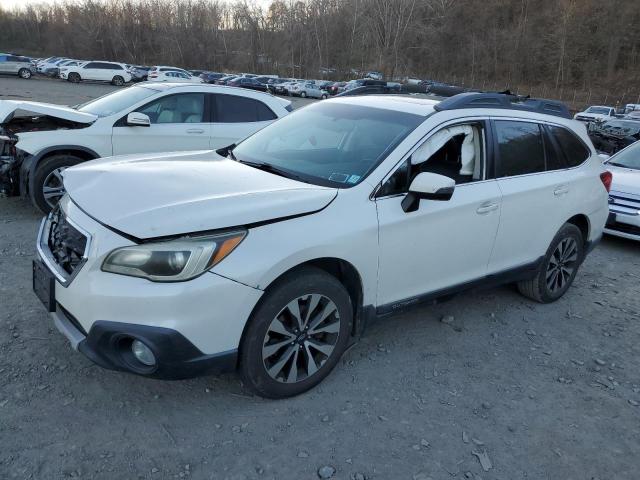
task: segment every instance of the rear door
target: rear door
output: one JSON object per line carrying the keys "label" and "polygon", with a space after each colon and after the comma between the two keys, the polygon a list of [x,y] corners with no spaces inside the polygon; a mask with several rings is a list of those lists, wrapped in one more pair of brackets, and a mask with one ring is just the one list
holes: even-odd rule
{"label": "rear door", "polygon": [[521,119],[494,119],[492,122],[494,134],[495,150],[495,173],[502,196],[502,213],[494,250],[489,265],[488,273],[497,273],[531,264],[544,255],[560,226],[570,217],[571,203],[578,193],[573,187],[571,175],[557,156],[543,124]]}
{"label": "rear door", "polygon": [[135,110],[149,116],[151,123],[150,127],[132,126],[126,126],[126,116],[119,120],[113,128],[112,142],[114,155],[136,153],[199,150],[209,150],[209,145],[212,125],[209,121],[209,110],[205,100],[207,95],[203,93],[180,93],[159,98]]}
{"label": "rear door", "polygon": [[9,56],[5,55],[0,55],[0,73],[13,73],[14,71],[13,67],[9,61]]}
{"label": "rear door", "polygon": [[100,80],[101,72],[100,62],[89,62],[79,70],[80,75],[83,80]]}
{"label": "rear door", "polygon": [[216,149],[236,143],[263,128],[278,117],[264,102],[257,99],[237,95],[225,94],[212,94],[210,98],[212,107],[213,121],[210,143],[210,148]]}

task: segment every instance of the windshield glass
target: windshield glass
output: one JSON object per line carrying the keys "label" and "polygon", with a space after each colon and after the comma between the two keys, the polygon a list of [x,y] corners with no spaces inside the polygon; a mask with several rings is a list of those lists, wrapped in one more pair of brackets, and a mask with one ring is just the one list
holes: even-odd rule
{"label": "windshield glass", "polygon": [[126,108],[131,106],[140,101],[157,93],[157,90],[144,87],[133,86],[103,96],[96,99],[77,106],[76,110],[96,115],[99,117],[105,117],[121,111]]}
{"label": "windshield glass", "polygon": [[604,107],[589,107],[586,111],[586,113],[602,114],[606,115],[609,114],[609,109]]}
{"label": "windshield glass", "polygon": [[612,157],[608,163],[614,166],[619,166],[628,168],[633,169],[640,170],[640,142],[636,142],[636,143],[629,147]]}
{"label": "windshield glass", "polygon": [[310,183],[347,188],[360,182],[413,130],[424,120],[422,116],[390,110],[330,102],[324,102],[310,105],[287,116],[254,134],[235,148],[232,155],[239,161],[266,164],[294,173],[298,177]]}

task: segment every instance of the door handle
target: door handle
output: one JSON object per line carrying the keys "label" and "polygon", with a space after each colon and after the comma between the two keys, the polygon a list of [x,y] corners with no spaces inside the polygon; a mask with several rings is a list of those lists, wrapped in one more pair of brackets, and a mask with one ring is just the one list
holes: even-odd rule
{"label": "door handle", "polygon": [[556,196],[560,196],[565,194],[569,192],[569,189],[567,185],[561,185],[554,190],[554,195]]}
{"label": "door handle", "polygon": [[486,214],[490,212],[498,209],[499,205],[496,203],[488,203],[490,204],[485,204],[479,207],[476,211],[479,214]]}
{"label": "door handle", "polygon": [[199,129],[193,128],[195,129],[189,129],[185,132],[192,134],[200,134],[204,133],[204,129]]}

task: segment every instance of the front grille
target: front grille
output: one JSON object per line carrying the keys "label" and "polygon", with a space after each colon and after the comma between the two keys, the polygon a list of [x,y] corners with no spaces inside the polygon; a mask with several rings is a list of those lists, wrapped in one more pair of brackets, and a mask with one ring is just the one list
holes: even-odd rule
{"label": "front grille", "polygon": [[614,210],[618,210],[628,214],[632,214],[638,215],[640,211],[640,195],[633,194],[616,191],[611,191],[609,195],[609,202],[610,206],[615,206]]}
{"label": "front grille", "polygon": [[52,212],[49,221],[49,234],[47,240],[47,245],[57,265],[69,275],[72,275],[76,269],[82,262],[87,243],[87,237],[80,232],[68,222],[61,208],[58,206]]}

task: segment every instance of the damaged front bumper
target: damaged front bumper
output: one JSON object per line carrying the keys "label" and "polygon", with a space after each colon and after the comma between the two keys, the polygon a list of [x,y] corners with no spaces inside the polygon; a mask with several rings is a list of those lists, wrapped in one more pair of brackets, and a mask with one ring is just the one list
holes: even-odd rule
{"label": "damaged front bumper", "polygon": [[0,196],[4,197],[9,196],[18,195],[20,190],[18,181],[19,177],[20,159],[16,156],[14,146],[16,139],[2,133],[2,129],[0,127]]}

